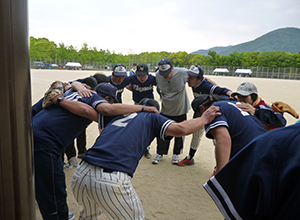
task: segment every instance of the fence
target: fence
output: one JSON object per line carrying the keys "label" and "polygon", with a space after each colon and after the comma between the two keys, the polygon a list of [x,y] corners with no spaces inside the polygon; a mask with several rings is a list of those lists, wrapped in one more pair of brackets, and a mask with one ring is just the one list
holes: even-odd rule
{"label": "fence", "polygon": [[[224,68],[228,69],[228,73],[223,75],[230,76],[236,76],[235,70],[240,69],[251,69],[252,71],[251,77],[262,78],[270,78],[287,79],[300,80],[300,72],[299,68],[281,67],[276,68],[264,67],[252,67],[230,66],[201,66],[204,70],[205,75],[213,75],[214,69],[219,68]],[[36,58],[31,58],[31,68],[56,68],[63,69],[66,63],[71,60],[63,60],[59,59],[53,60],[41,59],[37,60]],[[77,62],[81,63],[83,69],[98,70],[103,70],[112,69],[115,63],[103,62],[96,62],[72,60],[72,62]],[[133,63],[145,63],[148,65],[149,71],[154,72],[157,67],[158,60],[139,60],[131,59],[128,64],[125,64],[128,70],[131,68]],[[38,61],[39,62],[43,62],[44,66],[35,66],[34,63]],[[54,62],[59,67],[50,67]],[[189,68],[191,66],[184,66],[185,68]]]}

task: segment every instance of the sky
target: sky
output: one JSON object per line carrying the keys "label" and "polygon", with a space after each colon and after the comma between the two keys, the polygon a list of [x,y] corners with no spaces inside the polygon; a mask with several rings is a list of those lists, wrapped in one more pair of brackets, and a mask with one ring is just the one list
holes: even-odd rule
{"label": "sky", "polygon": [[224,46],[235,45],[253,40],[269,32],[280,28],[291,27],[300,28],[300,0],[213,0],[127,0],[28,0],[29,14],[29,36],[37,38],[45,38],[58,44],[63,43],[67,46],[71,45],[79,50],[86,42],[89,48],[95,48],[124,54],[138,54],[144,52],[158,52],[162,51],[171,52],[184,51],[188,53],[217,46]]}

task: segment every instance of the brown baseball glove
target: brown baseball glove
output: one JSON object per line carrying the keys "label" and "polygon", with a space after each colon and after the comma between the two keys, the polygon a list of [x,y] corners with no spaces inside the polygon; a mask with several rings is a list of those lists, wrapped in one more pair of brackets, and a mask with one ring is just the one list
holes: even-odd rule
{"label": "brown baseball glove", "polygon": [[56,81],[52,83],[50,87],[47,91],[44,96],[44,99],[42,105],[43,108],[47,108],[51,103],[51,100],[58,95],[60,95],[64,96],[64,86],[62,82],[60,81]]}
{"label": "brown baseball glove", "polygon": [[285,112],[289,113],[289,114],[298,119],[299,117],[298,113],[290,106],[289,105],[285,103],[280,101],[277,101],[273,103],[271,107],[272,107],[273,110],[282,114]]}

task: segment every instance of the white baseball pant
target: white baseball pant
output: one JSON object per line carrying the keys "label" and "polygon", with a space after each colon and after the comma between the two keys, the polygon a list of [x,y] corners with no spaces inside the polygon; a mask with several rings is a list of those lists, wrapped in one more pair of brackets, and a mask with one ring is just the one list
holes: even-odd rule
{"label": "white baseball pant", "polygon": [[82,161],[75,171],[71,184],[74,196],[77,201],[83,208],[83,209],[80,213],[79,219],[94,220],[103,212],[110,219],[114,220],[118,219],[127,220],[132,219],[137,220],[141,220],[145,218],[144,212],[140,200],[133,187],[130,180],[131,178],[128,174],[121,172],[115,171],[111,173],[103,172],[103,168],[98,167]]}

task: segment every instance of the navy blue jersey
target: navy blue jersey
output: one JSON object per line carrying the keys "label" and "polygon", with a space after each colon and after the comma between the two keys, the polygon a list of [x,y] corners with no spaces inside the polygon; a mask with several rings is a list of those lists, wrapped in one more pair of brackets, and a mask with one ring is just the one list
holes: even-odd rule
{"label": "navy blue jersey", "polygon": [[265,133],[266,131],[261,121],[254,116],[247,112],[243,111],[236,106],[236,104],[241,102],[231,101],[220,101],[213,104],[213,105],[221,107],[220,108],[221,115],[216,117],[211,123],[205,126],[206,130],[206,136],[209,138],[213,138],[210,132],[210,130],[219,126],[225,126],[228,130],[232,140],[231,153],[230,158],[236,154],[240,150],[245,146],[252,140],[259,135]]}
{"label": "navy blue jersey", "polygon": [[93,146],[86,153],[83,157],[83,160],[93,165],[104,168],[124,172],[132,176],[135,171],[140,159],[142,156],[147,146],[149,146],[155,137],[159,137],[165,139],[165,132],[167,128],[173,121],[163,116],[152,113],[141,112],[139,113],[135,113],[123,116],[119,116],[110,121],[108,125],[103,130]]}
{"label": "navy blue jersey", "polygon": [[145,98],[149,98],[154,99],[153,90],[153,86],[156,86],[156,77],[150,74],[149,73],[147,80],[143,83],[141,83],[138,79],[136,75],[133,75],[129,77],[130,79],[130,84],[132,87],[132,98],[134,102],[139,103],[141,99]]}
{"label": "navy blue jersey", "polygon": [[117,89],[117,98],[120,104],[121,102],[122,104],[122,94],[124,90],[124,88],[130,84],[130,80],[128,76],[125,76],[125,78],[121,84],[115,84],[112,79],[112,75],[108,76],[109,80],[110,78],[110,83],[116,87],[117,87],[118,91]]}
{"label": "navy blue jersey", "polygon": [[300,141],[300,123],[282,128],[275,129],[257,137],[232,158],[221,170],[204,185],[205,190],[208,192],[226,219],[243,219],[247,220],[270,219],[274,220],[289,219],[300,219],[300,213],[299,209],[300,199],[300,149],[299,145]]}
{"label": "navy blue jersey", "polygon": [[[50,151],[59,154],[61,149],[65,148],[69,144],[89,125],[92,121],[86,118],[75,115],[71,113],[65,109],[59,106],[55,105],[51,105],[47,108],[42,110],[38,113],[32,118],[32,122],[34,142],[34,151]],[[103,98],[95,94],[91,97],[87,98],[81,98],[78,93],[71,90],[66,91],[66,99],[72,100],[76,100],[81,101],[95,108],[100,103],[106,102]]]}
{"label": "navy blue jersey", "polygon": [[203,79],[196,87],[192,87],[193,92],[194,96],[195,97],[196,97],[201,94],[213,94],[222,95],[226,95],[227,92],[230,91],[229,89],[220,87],[218,86],[213,85],[212,83],[208,81],[204,78]]}

